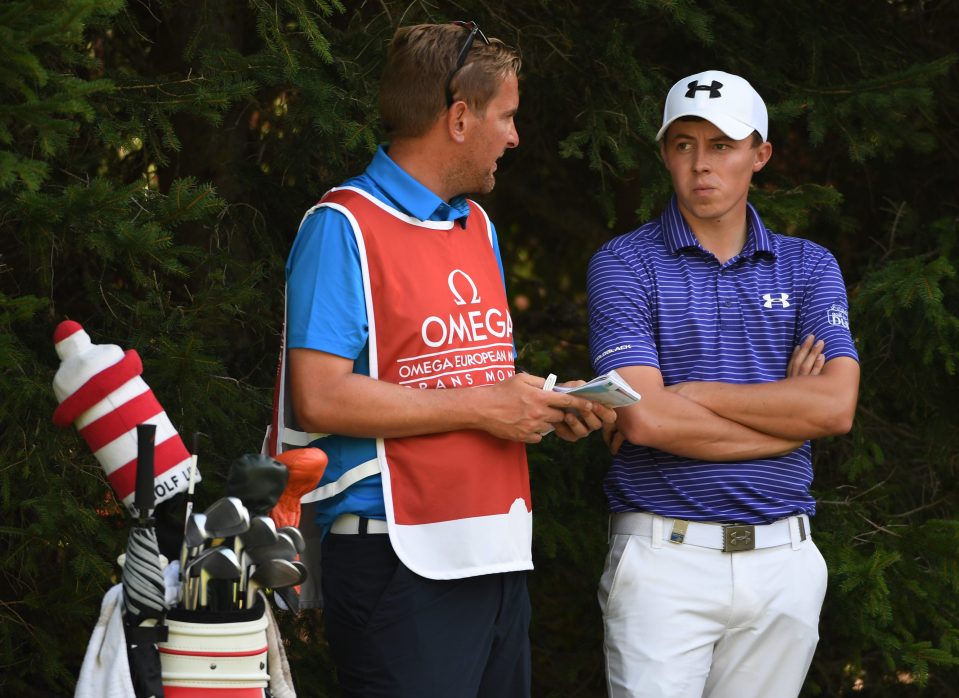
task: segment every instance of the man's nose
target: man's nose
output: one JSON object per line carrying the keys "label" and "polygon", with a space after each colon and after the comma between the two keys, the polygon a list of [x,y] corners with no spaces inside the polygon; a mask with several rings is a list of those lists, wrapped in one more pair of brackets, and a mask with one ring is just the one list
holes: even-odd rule
{"label": "man's nose", "polygon": [[699,172],[709,171],[711,169],[710,160],[708,152],[705,148],[696,148],[693,160],[693,167],[694,171]]}

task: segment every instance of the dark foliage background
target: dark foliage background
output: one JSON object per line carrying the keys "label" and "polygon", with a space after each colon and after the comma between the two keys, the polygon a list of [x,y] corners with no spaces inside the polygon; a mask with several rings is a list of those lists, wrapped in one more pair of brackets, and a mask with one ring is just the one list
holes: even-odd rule
{"label": "dark foliage background", "polygon": [[[5,0],[0,13],[0,695],[70,695],[104,590],[117,579],[114,560],[125,544],[126,525],[96,462],[75,432],[52,427],[53,328],[66,317],[82,322],[95,341],[136,349],[145,361],[145,376],[183,436],[202,430],[200,508],[220,495],[231,459],[258,448],[268,413],[282,308],[283,262],[303,212],[330,186],[361,170],[381,137],[374,102],[385,44],[399,24],[469,18],[524,52],[519,148],[501,161],[496,192],[484,200],[500,230],[522,364],[569,379],[590,373],[585,347],[584,275],[587,259],[604,240],[638,225],[664,205],[669,189],[653,143],[665,91],[680,76],[712,66],[747,76],[769,102],[775,155],[752,194],[773,229],[814,239],[833,250],[845,272],[864,371],[859,411],[852,435],[816,444],[816,533],[832,572],[818,648],[804,696],[959,696],[959,526],[957,522],[959,307],[957,224],[959,139],[958,4],[949,0],[799,0],[788,4],[724,0],[481,0],[477,2],[269,0]],[[530,450],[537,514],[533,592],[534,693],[538,696],[604,696],[601,623],[594,593],[605,551],[605,520],[600,484],[608,459],[596,436],[571,447],[551,441]],[[282,618],[300,696],[332,696],[334,683],[317,613]]]}

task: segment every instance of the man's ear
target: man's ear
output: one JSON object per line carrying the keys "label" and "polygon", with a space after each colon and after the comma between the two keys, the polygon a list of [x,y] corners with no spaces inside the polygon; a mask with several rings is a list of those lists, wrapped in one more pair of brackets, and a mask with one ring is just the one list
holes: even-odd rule
{"label": "man's ear", "polygon": [[756,152],[753,167],[753,172],[755,173],[760,171],[768,162],[771,158],[773,148],[771,142],[767,141],[756,148]]}
{"label": "man's ear", "polygon": [[459,100],[446,110],[445,118],[448,133],[450,137],[454,142],[461,143],[465,141],[468,122],[469,108],[465,101]]}

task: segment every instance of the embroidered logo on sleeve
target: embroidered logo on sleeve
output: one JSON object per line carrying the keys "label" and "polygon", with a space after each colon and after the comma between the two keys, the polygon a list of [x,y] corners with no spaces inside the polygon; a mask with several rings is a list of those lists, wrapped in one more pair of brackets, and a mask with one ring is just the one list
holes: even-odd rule
{"label": "embroidered logo on sleeve", "polygon": [[607,350],[603,352],[594,359],[594,361],[598,361],[602,359],[611,354],[615,353],[632,348],[632,344],[622,344]]}
{"label": "embroidered logo on sleeve", "polygon": [[836,304],[832,304],[827,311],[827,321],[832,325],[836,325],[848,329],[849,327],[848,310],[845,308]]}

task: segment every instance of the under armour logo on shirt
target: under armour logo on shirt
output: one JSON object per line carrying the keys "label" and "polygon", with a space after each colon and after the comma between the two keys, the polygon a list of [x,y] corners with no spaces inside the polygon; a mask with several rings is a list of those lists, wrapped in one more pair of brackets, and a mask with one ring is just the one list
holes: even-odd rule
{"label": "under armour logo on shirt", "polygon": [[720,89],[724,85],[714,79],[709,86],[706,85],[700,86],[697,79],[688,84],[688,90],[685,95],[686,98],[695,98],[697,91],[709,91],[709,99],[721,97]]}
{"label": "under armour logo on shirt", "polygon": [[774,294],[768,293],[761,296],[764,300],[763,307],[768,309],[772,308],[774,304],[779,304],[784,308],[788,308],[791,304],[789,301],[789,294],[785,293]]}

